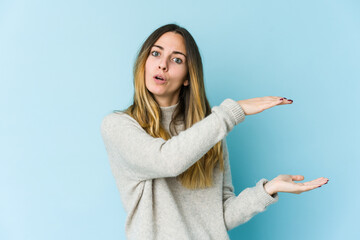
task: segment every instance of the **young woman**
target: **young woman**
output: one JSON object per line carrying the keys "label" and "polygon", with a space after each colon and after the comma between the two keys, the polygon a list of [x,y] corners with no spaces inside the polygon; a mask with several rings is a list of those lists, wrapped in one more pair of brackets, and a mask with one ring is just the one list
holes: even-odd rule
{"label": "young woman", "polygon": [[104,117],[101,127],[101,131],[112,169],[127,216],[125,229],[128,239],[229,239],[227,231],[249,220],[256,214],[265,210],[267,206],[278,201],[278,192],[300,193],[317,188],[327,183],[328,178],[319,178],[310,182],[294,183],[305,178],[300,175],[280,175],[270,181],[262,178],[253,188],[246,188],[236,197],[233,187],[225,136],[248,115],[256,114],[275,106],[290,104],[294,101],[281,97],[269,96],[237,101],[227,98],[218,106],[210,108],[205,92],[202,63],[198,48],[193,38],[187,30],[174,24],[168,24],[157,29],[146,40],[139,51],[134,68],[134,102],[128,109],[122,112],[116,111]]}

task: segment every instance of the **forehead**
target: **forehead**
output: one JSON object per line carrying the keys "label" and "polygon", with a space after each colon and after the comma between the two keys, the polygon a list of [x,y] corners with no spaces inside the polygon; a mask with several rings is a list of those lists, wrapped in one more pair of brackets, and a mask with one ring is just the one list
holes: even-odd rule
{"label": "forehead", "polygon": [[154,45],[158,45],[164,48],[164,50],[175,51],[179,51],[184,53],[185,55],[186,51],[185,42],[184,38],[180,34],[172,32],[166,32],[168,33],[164,33],[154,44]]}

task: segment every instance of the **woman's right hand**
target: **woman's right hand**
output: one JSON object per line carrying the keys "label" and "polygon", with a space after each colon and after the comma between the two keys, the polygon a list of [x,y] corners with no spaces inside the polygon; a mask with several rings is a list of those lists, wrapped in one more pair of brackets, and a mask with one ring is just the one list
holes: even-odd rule
{"label": "woman's right hand", "polygon": [[237,101],[244,111],[245,115],[251,115],[259,113],[265,110],[275,106],[278,105],[290,104],[294,101],[293,100],[284,98],[282,97],[267,96],[265,97],[261,97],[243,100]]}

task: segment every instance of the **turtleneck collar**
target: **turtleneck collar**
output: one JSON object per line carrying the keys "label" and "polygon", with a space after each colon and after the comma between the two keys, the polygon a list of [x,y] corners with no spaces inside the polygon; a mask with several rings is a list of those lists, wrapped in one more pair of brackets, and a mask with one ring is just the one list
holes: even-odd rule
{"label": "turtleneck collar", "polygon": [[179,102],[176,104],[171,106],[165,107],[160,107],[162,114],[162,121],[161,121],[164,127],[168,130],[169,130],[169,126],[172,116],[172,115],[179,103]]}
{"label": "turtleneck collar", "polygon": [[163,107],[160,106],[160,109],[163,111],[161,112],[167,111],[165,112],[170,111],[176,110],[174,109],[178,106],[179,102],[177,103],[176,104],[171,106]]}

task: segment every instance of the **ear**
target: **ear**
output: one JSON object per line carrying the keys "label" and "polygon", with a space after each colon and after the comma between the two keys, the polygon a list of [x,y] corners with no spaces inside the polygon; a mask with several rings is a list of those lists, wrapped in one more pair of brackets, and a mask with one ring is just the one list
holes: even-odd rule
{"label": "ear", "polygon": [[189,80],[185,80],[183,84],[184,86],[188,86],[189,84]]}

